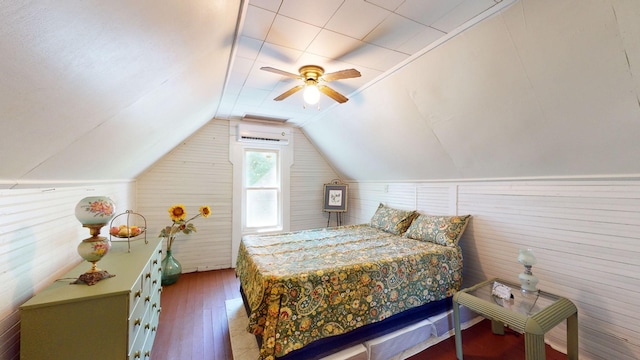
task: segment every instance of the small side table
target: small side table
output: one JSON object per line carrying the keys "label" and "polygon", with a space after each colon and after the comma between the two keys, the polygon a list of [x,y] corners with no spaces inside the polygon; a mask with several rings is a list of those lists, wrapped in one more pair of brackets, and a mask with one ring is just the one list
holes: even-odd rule
{"label": "small side table", "polygon": [[[544,334],[561,322],[567,319],[567,359],[572,360],[578,360],[578,328],[577,307],[569,300],[540,290],[538,295],[524,294],[520,291],[520,286],[500,279],[494,278],[458,292],[453,296],[453,306],[455,333],[456,354],[458,360],[463,360],[462,343],[459,310],[459,305],[465,306],[484,317],[492,320],[492,330],[494,334],[504,334],[504,323],[514,330],[525,333],[525,351],[527,360],[544,360],[546,356],[545,351]],[[495,281],[510,287],[514,298],[510,300],[502,300],[492,295],[493,285]]]}

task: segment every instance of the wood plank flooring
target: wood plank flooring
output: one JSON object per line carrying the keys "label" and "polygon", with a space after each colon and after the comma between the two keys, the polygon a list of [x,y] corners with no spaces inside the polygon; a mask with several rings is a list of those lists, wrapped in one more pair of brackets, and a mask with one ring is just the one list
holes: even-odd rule
{"label": "wood plank flooring", "polygon": [[[225,307],[225,300],[240,297],[239,284],[233,269],[211,271],[183,274],[177,283],[163,288],[161,304],[162,309],[159,326],[151,356],[152,360],[231,360],[232,356]],[[503,337],[491,333],[490,322],[486,320],[463,332],[463,351],[465,360],[487,360],[491,359],[510,360],[524,359],[524,336],[508,330]],[[456,360],[454,338],[452,337],[410,358],[410,360]],[[547,346],[547,360],[566,359],[566,355],[556,351]]]}

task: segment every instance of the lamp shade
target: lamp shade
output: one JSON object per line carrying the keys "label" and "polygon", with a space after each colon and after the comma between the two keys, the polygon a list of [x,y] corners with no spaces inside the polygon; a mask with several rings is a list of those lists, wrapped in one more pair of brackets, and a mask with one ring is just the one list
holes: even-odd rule
{"label": "lamp shade", "polygon": [[112,219],[115,214],[115,204],[109,197],[103,196],[92,196],[83,198],[75,207],[75,217],[84,225],[89,225],[106,224]]}
{"label": "lamp shade", "polygon": [[537,263],[537,260],[533,253],[534,252],[530,249],[519,249],[518,262],[526,266],[531,266]]}

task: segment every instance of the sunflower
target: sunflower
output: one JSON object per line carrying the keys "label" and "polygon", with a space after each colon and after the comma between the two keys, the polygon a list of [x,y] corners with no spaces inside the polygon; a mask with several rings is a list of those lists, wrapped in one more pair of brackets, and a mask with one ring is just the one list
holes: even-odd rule
{"label": "sunflower", "polygon": [[203,206],[202,205],[199,209],[199,212],[202,217],[206,218],[211,214],[211,210],[209,206],[207,205]]}
{"label": "sunflower", "polygon": [[199,209],[199,213],[189,219],[185,219],[187,214],[184,204],[177,204],[170,207],[168,211],[172,224],[161,230],[159,237],[167,239],[167,250],[171,250],[174,241],[179,233],[189,234],[197,231],[195,225],[190,222],[200,216],[206,218],[211,214],[211,208],[207,205],[201,206]]}
{"label": "sunflower", "polygon": [[185,219],[186,215],[186,211],[184,205],[182,204],[178,204],[170,207],[168,211],[169,213],[170,218],[175,222],[177,222]]}

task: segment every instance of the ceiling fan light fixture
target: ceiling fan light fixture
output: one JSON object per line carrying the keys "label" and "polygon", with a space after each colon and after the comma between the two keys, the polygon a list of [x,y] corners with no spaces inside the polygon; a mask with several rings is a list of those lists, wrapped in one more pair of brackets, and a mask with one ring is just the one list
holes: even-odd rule
{"label": "ceiling fan light fixture", "polygon": [[362,76],[357,69],[347,69],[325,74],[322,67],[315,65],[307,65],[299,68],[299,75],[294,74],[289,72],[270,67],[262,67],[259,69],[277,74],[287,77],[302,80],[302,84],[297,85],[274,98],[275,101],[281,101],[304,88],[303,97],[305,104],[314,105],[319,102],[321,92],[339,103],[344,103],[348,101],[348,98],[326,85],[318,85],[319,81],[328,82],[343,79],[353,78]]}
{"label": "ceiling fan light fixture", "polygon": [[320,98],[320,92],[318,88],[315,83],[313,84],[307,84],[304,91],[303,96],[305,103],[309,104],[310,105],[314,105],[318,103]]}

